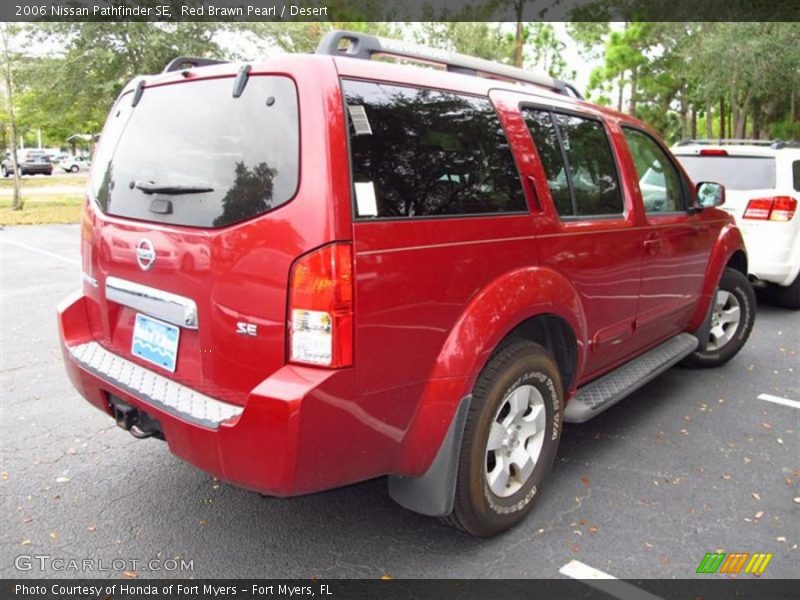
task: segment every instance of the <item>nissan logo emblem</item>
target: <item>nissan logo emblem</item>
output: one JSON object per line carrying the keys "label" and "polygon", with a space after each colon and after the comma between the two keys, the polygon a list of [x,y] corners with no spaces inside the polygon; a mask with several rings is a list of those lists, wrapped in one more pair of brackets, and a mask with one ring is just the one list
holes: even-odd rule
{"label": "nissan logo emblem", "polygon": [[144,238],[138,244],[136,250],[136,259],[138,264],[142,270],[147,271],[154,265],[156,258],[156,253],[153,245],[148,239]]}

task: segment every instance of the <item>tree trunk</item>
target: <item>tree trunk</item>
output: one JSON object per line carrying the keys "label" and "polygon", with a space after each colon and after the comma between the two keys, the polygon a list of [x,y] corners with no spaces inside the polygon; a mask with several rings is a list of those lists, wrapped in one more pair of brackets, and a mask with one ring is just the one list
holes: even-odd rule
{"label": "tree trunk", "polygon": [[638,74],[638,68],[634,67],[631,72],[631,94],[629,104],[629,112],[632,116],[636,117],[637,106],[637,102]]}
{"label": "tree trunk", "polygon": [[734,100],[733,102],[734,122],[734,138],[739,139],[745,139],[746,135],[746,123],[751,101],[751,91],[747,90],[744,100],[741,105]]}
{"label": "tree trunk", "polygon": [[9,48],[8,29],[7,23],[0,27],[0,36],[2,37],[3,53],[3,74],[6,91],[7,108],[9,120],[11,154],[13,169],[13,187],[12,210],[22,210],[23,206],[23,201],[20,190],[19,167],[17,153],[17,135],[13,103],[12,75],[11,70],[11,60]]}
{"label": "tree trunk", "polygon": [[694,104],[691,107],[691,139],[697,139],[697,110]]}
{"label": "tree trunk", "polygon": [[790,125],[793,125],[795,121],[796,99],[796,91],[792,90],[790,94],[790,108],[789,121]]}
{"label": "tree trunk", "polygon": [[619,77],[618,83],[619,87],[618,93],[617,110],[621,113],[623,109],[623,105],[624,85],[625,85],[624,78],[624,71]]}
{"label": "tree trunk", "polygon": [[724,139],[726,135],[726,131],[725,127],[726,117],[724,97],[720,97],[720,131],[719,135],[720,139]]}
{"label": "tree trunk", "polygon": [[523,22],[522,24],[523,14],[524,0],[516,0],[515,3],[516,25],[515,40],[514,48],[513,65],[517,67],[522,67],[523,33]]}
{"label": "tree trunk", "polygon": [[688,108],[686,96],[685,87],[680,90],[680,121],[681,125],[680,132],[680,137],[682,140],[687,138],[688,128],[688,122],[687,118]]}
{"label": "tree trunk", "polygon": [[706,99],[706,138],[710,140],[713,136],[713,122],[712,103],[710,99]]}

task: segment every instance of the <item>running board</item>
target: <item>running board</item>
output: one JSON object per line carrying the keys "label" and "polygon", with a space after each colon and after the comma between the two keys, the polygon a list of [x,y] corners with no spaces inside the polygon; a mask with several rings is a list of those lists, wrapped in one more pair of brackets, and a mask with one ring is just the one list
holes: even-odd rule
{"label": "running board", "polygon": [[572,423],[582,423],[600,414],[654,378],[673,366],[696,349],[700,343],[696,337],[688,333],[681,333],[622,366],[578,389],[577,393],[567,404],[564,414],[564,421]]}

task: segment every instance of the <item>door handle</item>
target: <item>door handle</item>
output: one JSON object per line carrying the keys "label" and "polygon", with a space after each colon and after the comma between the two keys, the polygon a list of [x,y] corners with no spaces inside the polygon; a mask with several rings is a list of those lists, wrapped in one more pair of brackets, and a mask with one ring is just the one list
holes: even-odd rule
{"label": "door handle", "polygon": [[533,212],[542,212],[542,209],[536,187],[536,181],[533,175],[528,175],[527,178],[528,186],[530,190],[532,202],[531,208]]}
{"label": "door handle", "polygon": [[660,239],[649,239],[644,241],[644,247],[647,254],[653,255],[658,253],[660,249],[662,244]]}

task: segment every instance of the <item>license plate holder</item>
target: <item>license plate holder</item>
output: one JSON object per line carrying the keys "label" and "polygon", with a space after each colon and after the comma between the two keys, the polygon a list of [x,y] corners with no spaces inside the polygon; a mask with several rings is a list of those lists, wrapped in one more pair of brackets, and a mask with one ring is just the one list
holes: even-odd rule
{"label": "license plate holder", "polygon": [[131,346],[131,353],[135,356],[171,372],[176,369],[180,328],[145,315],[136,313]]}

